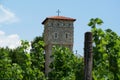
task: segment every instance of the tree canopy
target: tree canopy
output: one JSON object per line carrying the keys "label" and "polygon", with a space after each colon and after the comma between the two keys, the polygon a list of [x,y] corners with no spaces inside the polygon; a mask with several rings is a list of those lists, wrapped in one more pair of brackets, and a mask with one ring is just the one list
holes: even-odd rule
{"label": "tree canopy", "polygon": [[[45,58],[45,53],[44,48],[45,44],[43,40],[43,37],[37,36],[39,37],[35,37],[31,43],[25,40],[21,40],[21,46],[18,47],[14,49],[11,49],[7,47],[5,48],[0,48],[0,80],[10,79],[13,80],[57,80],[83,80],[84,72],[84,58],[82,57],[77,56],[67,48],[66,47],[62,47],[54,46],[52,52],[53,50],[51,57],[53,59],[49,67],[51,68],[51,72],[49,74],[47,78],[44,73],[45,67],[44,68]],[[119,80],[120,78],[120,36],[116,33],[110,29],[103,30],[102,28],[97,28],[97,25],[102,25],[103,23],[103,21],[101,19],[97,18],[92,18],[88,24],[91,28],[91,32],[93,33],[93,67],[92,74],[93,80]],[[30,46],[32,48],[29,50]],[[81,44],[83,43],[78,43]]]}
{"label": "tree canopy", "polygon": [[120,72],[120,36],[119,36],[114,32],[110,29],[103,30],[100,28],[95,27],[98,25],[102,25],[103,23],[103,21],[101,19],[97,18],[94,19],[93,17],[88,24],[88,26],[92,27],[91,28],[91,32],[93,33],[93,76],[94,80],[119,80],[120,78],[120,74],[119,76]]}

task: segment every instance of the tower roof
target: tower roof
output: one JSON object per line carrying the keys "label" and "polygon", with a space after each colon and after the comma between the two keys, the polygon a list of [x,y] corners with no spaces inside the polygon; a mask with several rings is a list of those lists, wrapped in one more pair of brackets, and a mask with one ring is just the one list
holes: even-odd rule
{"label": "tower roof", "polygon": [[52,17],[48,17],[41,23],[44,24],[48,19],[57,20],[66,20],[70,21],[74,21],[77,20],[69,17],[59,16],[50,16]]}

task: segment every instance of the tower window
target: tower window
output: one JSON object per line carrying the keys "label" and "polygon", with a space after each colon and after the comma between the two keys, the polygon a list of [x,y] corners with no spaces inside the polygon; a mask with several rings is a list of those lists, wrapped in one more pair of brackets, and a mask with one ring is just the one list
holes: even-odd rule
{"label": "tower window", "polygon": [[56,31],[54,34],[54,38],[57,39],[58,37],[58,33]]}
{"label": "tower window", "polygon": [[71,27],[71,23],[69,23],[68,26]]}
{"label": "tower window", "polygon": [[68,38],[68,34],[66,32],[66,38]]}
{"label": "tower window", "polygon": [[64,26],[64,23],[61,23],[61,26]]}
{"label": "tower window", "polygon": [[65,34],[66,39],[68,39],[70,34],[68,33]]}
{"label": "tower window", "polygon": [[59,26],[59,23],[57,23],[57,26]]}

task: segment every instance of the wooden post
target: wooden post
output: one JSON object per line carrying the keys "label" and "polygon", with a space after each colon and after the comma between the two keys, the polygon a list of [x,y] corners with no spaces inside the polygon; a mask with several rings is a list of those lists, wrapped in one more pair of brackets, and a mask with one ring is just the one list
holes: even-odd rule
{"label": "wooden post", "polygon": [[84,80],[92,80],[92,57],[93,59],[92,52],[92,33],[90,32],[86,32],[85,35],[84,49]]}

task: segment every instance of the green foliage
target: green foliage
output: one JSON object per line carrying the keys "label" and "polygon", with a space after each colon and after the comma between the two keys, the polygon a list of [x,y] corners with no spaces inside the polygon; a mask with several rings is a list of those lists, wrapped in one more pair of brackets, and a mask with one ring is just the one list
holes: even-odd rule
{"label": "green foliage", "polygon": [[44,62],[45,64],[44,55],[44,42],[42,37],[37,37],[32,41],[31,46],[32,48],[30,52],[31,60],[32,64],[32,68],[34,68],[34,67],[39,69],[40,71],[44,72]]}
{"label": "green foliage", "polygon": [[117,63],[120,62],[120,38],[116,33],[109,29],[105,30],[105,31],[99,28],[96,28],[97,23],[99,25],[100,23],[100,26],[103,22],[102,20],[98,18],[94,19],[92,18],[89,23],[88,26],[92,27],[91,28],[91,30],[93,34],[93,76],[94,80],[119,80],[120,78],[119,76],[120,72],[120,64]]}
{"label": "green foliage", "polygon": [[12,64],[12,61],[10,57],[9,56],[10,53],[9,53],[11,50],[7,48],[6,49],[4,48],[0,48],[0,79],[10,79],[14,80],[18,79],[22,79],[23,77],[21,73],[22,73],[22,70],[20,66],[16,64],[17,63]]}
{"label": "green foliage", "polygon": [[[16,80],[46,80],[46,78],[44,74],[44,67],[45,59],[44,61],[45,56],[44,49],[44,44],[43,37],[36,37],[31,43],[31,48],[30,52],[29,49],[30,45],[28,41],[21,41],[21,46],[18,47],[14,49],[9,49],[8,47],[4,48],[0,48],[0,80],[9,80],[7,79]],[[97,25],[102,25],[103,21],[101,19],[97,18],[92,18],[88,24],[91,28],[91,32],[93,33],[93,69],[92,73],[93,77],[93,80],[120,80],[120,36],[119,36],[114,32],[111,29],[103,30],[100,28],[96,28]],[[57,47],[53,47],[53,52],[51,58],[53,59],[50,65],[51,71],[48,76],[48,80],[83,80],[84,73],[83,71],[84,69],[83,64],[84,66],[83,58],[81,57],[75,56],[69,49],[64,47],[60,47],[56,46]]]}
{"label": "green foliage", "polygon": [[[4,48],[0,48],[0,80],[9,80],[7,79],[14,80],[45,80],[45,77],[43,72],[39,70],[41,69],[34,67],[31,66],[33,66],[31,60],[32,62],[32,59],[30,55],[30,53],[28,53],[29,46],[30,46],[28,41],[23,41],[22,39],[21,44],[22,45],[14,49]],[[45,56],[40,56],[43,57]],[[38,46],[37,48],[39,48]],[[38,63],[37,65],[39,65]],[[41,44],[42,46],[42,43]]]}
{"label": "green foliage", "polygon": [[[0,79],[8,79],[17,80],[46,80],[44,73],[44,61],[45,63],[44,56],[44,45],[43,38],[41,37],[37,37],[32,41],[31,45],[31,49],[30,52],[28,51],[29,47],[30,46],[28,41],[21,41],[21,46],[18,47],[14,49],[4,48],[0,48]],[[52,56],[54,60],[53,61],[50,66],[53,70],[51,71],[49,75],[49,79],[60,80],[78,80],[83,79],[83,59],[76,56],[67,48],[59,47],[54,47],[53,51],[53,55]]]}
{"label": "green foliage", "polygon": [[98,18],[93,19],[95,18],[90,19],[90,22],[88,24],[88,26],[92,26],[90,27],[95,28],[96,26],[97,25],[95,24],[100,25],[104,22],[100,19]]}
{"label": "green foliage", "polygon": [[83,57],[79,57],[75,56],[75,61],[73,65],[75,65],[73,67],[75,74],[76,79],[74,80],[84,80],[84,64]]}
{"label": "green foliage", "polygon": [[[69,76],[69,79],[71,76],[71,79],[73,75],[72,74],[73,71],[72,66],[74,65],[71,65],[75,62],[73,61],[74,59],[72,58],[74,58],[73,54],[68,50],[66,49],[68,48],[64,48],[60,47],[61,48],[54,47],[53,50],[54,51],[52,56],[53,60],[53,61],[50,66],[50,67],[52,70],[49,75],[50,77],[50,79],[58,80],[56,79],[60,80],[64,78],[65,77]],[[73,60],[69,60],[72,59],[73,59]]]}
{"label": "green foliage", "polygon": [[79,58],[74,55],[69,49],[64,47],[60,47],[56,46],[57,47],[53,47],[53,53],[51,57],[52,59],[53,57],[53,60],[51,64],[50,63],[50,67],[52,70],[49,74],[49,79],[52,80],[50,79],[55,80],[79,80],[76,78],[80,77],[80,74],[78,75],[77,73],[83,73],[78,71],[82,71],[83,70],[80,70],[84,68],[79,69],[81,68],[79,68],[81,63]]}

